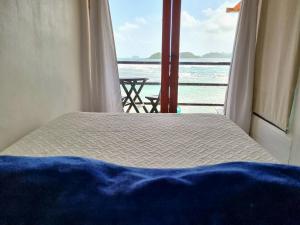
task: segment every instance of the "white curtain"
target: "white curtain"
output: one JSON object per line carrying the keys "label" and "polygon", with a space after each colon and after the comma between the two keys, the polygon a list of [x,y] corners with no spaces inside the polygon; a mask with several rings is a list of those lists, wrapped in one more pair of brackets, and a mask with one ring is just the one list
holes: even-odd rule
{"label": "white curtain", "polygon": [[243,0],[240,13],[235,43],[230,73],[229,82],[225,104],[225,115],[239,126],[246,132],[249,133],[250,129],[252,113],[253,88],[254,78],[255,54],[256,50],[257,28],[259,12],[259,8],[260,0]]}
{"label": "white curtain", "polygon": [[294,94],[298,76],[300,64],[300,0],[290,0],[286,1],[278,0],[264,0],[262,3],[258,37],[257,42],[256,61],[254,91],[253,112],[257,115],[273,124],[284,131],[288,131],[289,119],[294,98]]}
{"label": "white curtain", "polygon": [[83,76],[82,80],[83,86],[83,110],[91,112],[122,112],[121,95],[115,47],[113,32],[110,13],[108,0],[81,0],[82,18],[82,43],[83,61],[82,59]]}

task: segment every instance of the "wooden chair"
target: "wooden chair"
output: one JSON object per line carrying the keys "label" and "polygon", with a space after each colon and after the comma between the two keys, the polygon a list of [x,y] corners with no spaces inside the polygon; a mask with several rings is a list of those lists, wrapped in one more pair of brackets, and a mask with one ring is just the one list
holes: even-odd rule
{"label": "wooden chair", "polygon": [[157,105],[158,106],[160,102],[160,92],[159,95],[147,96],[145,96],[146,99],[150,101],[152,107],[150,111],[150,113],[158,113]]}

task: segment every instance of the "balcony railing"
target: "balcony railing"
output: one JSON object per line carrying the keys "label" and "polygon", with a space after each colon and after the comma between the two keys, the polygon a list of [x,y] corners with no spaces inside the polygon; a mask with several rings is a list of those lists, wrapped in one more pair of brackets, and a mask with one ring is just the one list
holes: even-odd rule
{"label": "balcony railing", "polygon": [[[182,86],[205,87],[226,87],[229,85],[226,83],[195,83],[197,82],[190,83],[192,82],[186,83],[181,82],[177,85]],[[230,66],[230,62],[180,62],[180,65],[185,65],[204,66]],[[159,65],[162,63],[155,61],[118,61],[118,64],[137,65]],[[202,102],[197,103],[193,103],[179,102],[178,105],[183,106],[208,106],[223,107],[225,103],[200,103]],[[146,82],[145,86],[150,85],[159,86],[162,84],[159,82]],[[150,104],[150,102],[145,102],[146,106]]]}

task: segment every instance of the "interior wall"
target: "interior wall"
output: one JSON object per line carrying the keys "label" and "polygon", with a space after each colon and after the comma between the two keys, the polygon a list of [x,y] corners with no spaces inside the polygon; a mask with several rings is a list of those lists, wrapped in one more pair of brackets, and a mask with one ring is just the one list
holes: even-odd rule
{"label": "interior wall", "polygon": [[293,121],[291,125],[292,137],[293,135],[292,141],[291,152],[290,150],[289,160],[290,164],[293,164],[300,165],[300,70],[299,73],[299,77],[297,89],[297,93],[295,101],[295,103],[293,111]]}
{"label": "interior wall", "polygon": [[81,109],[80,62],[80,4],[79,0],[0,0],[0,150],[9,145],[30,131],[38,127],[52,119],[62,114],[72,111],[77,111]]}
{"label": "interior wall", "polygon": [[[298,41],[294,41],[295,45],[289,41],[283,41],[276,36],[268,34],[276,32],[285,31],[280,27],[285,25],[289,19],[299,16],[299,8],[296,1],[289,1],[288,4],[284,1],[276,0],[277,1],[270,0],[265,2],[265,10],[261,13],[268,13],[271,15],[265,15],[265,23],[269,25],[268,29],[269,33],[267,33],[261,37],[264,44],[263,46],[259,46],[259,51],[264,51],[266,57],[261,59],[257,62],[262,65],[256,65],[265,67],[263,73],[273,71],[276,75],[277,71],[281,71],[281,75],[285,75],[289,70],[293,69],[293,73],[297,74],[299,67],[298,61],[292,61],[298,58],[299,48]],[[284,163],[300,165],[300,82],[300,72],[299,70],[297,90],[295,93],[291,92],[290,94],[294,97],[293,107],[288,126],[288,132],[286,133],[265,121],[255,116],[252,117],[252,123],[251,134],[253,138],[268,150],[280,161]],[[274,78],[272,82],[282,89],[285,81],[286,83],[289,79],[283,81]],[[280,16],[281,20],[271,25],[266,16],[273,18]],[[293,38],[297,38],[299,35],[299,31],[298,26],[295,26]],[[270,111],[271,105],[261,104],[266,110],[272,113],[272,110]],[[297,80],[297,75],[292,81],[293,88]],[[293,52],[289,60],[286,52]],[[276,111],[284,112],[284,108],[275,110]],[[281,96],[273,100],[275,101],[280,101]],[[287,69],[286,71],[282,71],[283,67]],[[289,102],[286,100],[282,106]],[[272,62],[269,62],[270,57],[272,58]],[[277,58],[277,63],[273,60]],[[294,21],[298,23],[298,20],[292,20]],[[278,51],[277,57],[275,51]],[[273,43],[273,47],[269,46]],[[277,66],[273,66],[274,62]],[[289,114],[289,110],[285,112]],[[289,63],[294,62],[294,65]]]}
{"label": "interior wall", "polygon": [[292,136],[286,134],[282,131],[258,117],[254,115],[253,114],[252,121],[251,136],[259,143],[264,147],[277,159],[281,162],[284,163],[288,163],[289,161],[290,151],[292,144]]}
{"label": "interior wall", "polygon": [[290,164],[296,165],[300,165],[300,93],[299,89],[300,85],[300,78],[298,81],[298,87],[295,96],[294,104],[290,122],[290,128],[287,134],[284,132],[273,126],[261,119],[253,115],[252,123],[252,127],[251,134],[254,139],[268,150],[269,150],[271,154],[277,158],[280,162]]}

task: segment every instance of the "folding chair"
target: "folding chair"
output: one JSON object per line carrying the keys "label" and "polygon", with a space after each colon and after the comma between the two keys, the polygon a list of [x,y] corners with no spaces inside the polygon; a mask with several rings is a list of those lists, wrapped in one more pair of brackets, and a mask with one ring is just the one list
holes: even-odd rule
{"label": "folding chair", "polygon": [[149,100],[152,107],[150,111],[150,113],[158,113],[157,105],[158,106],[160,102],[160,96],[161,93],[158,94],[160,95],[147,96],[144,97],[148,100]]}

